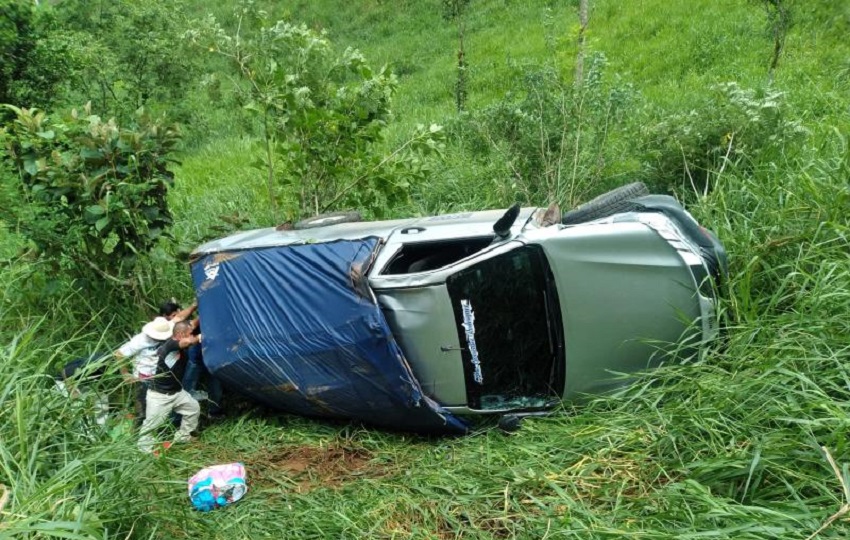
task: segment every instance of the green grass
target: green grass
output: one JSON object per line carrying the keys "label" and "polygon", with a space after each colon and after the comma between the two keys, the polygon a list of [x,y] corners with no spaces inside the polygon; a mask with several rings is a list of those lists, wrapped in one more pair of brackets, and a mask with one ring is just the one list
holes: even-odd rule
{"label": "green grass", "polygon": [[[747,88],[765,85],[773,46],[766,9],[761,3],[726,0],[715,2],[674,2],[655,0],[629,3],[603,0],[592,2],[587,37],[587,49],[604,53],[614,74],[633,84],[655,104],[682,109],[712,84],[734,80]],[[401,81],[396,108],[400,126],[443,119],[452,113],[457,43],[456,25],[441,18],[441,3],[435,0],[408,2],[367,1],[340,3],[333,0],[289,1],[269,4],[269,16],[303,21],[311,27],[327,30],[332,41],[340,47],[358,47],[374,65],[389,64],[399,72]],[[573,77],[578,23],[575,7],[569,3],[521,2],[506,0],[471,2],[466,15],[465,52],[470,71],[469,106],[473,108],[491,103],[509,89],[513,64],[552,62],[568,77]],[[850,16],[841,4],[825,5],[792,5],[793,21],[775,82],[804,103],[813,86],[823,91],[838,84],[847,92],[848,45],[842,37],[850,27]],[[547,35],[555,45],[554,51],[546,47]],[[799,84],[802,76],[808,84]]]}
{"label": "green grass", "polygon": [[[62,533],[73,538],[249,538],[659,538],[807,538],[845,504],[842,485],[850,458],[847,438],[850,385],[848,322],[850,263],[846,255],[846,164],[824,158],[788,163],[781,172],[768,166],[753,173],[726,169],[715,191],[693,210],[718,230],[732,256],[726,341],[701,358],[653,372],[618,394],[573,407],[567,405],[551,417],[527,420],[520,431],[507,436],[485,422],[470,437],[427,438],[341,423],[247,412],[205,428],[196,444],[172,449],[160,460],[136,454],[132,437],[89,434],[79,428],[90,413],[52,392],[42,373],[92,336],[57,342],[61,329],[23,322],[10,311],[2,311],[7,345],[0,363],[0,481],[16,494],[6,508],[1,536],[24,530],[33,538]],[[191,511],[185,480],[204,465],[241,460],[247,467],[250,490],[243,502],[208,514]],[[844,538],[850,531],[847,521],[839,518],[816,538]],[[6,271],[3,282],[15,284],[16,275]],[[828,455],[836,460],[840,476],[830,466]]]}
{"label": "green grass", "polygon": [[[614,148],[613,156],[604,156],[605,169],[596,191],[634,179],[646,179],[647,171],[641,164],[655,148],[637,150],[627,145],[647,142],[645,129],[694,114],[711,122],[715,85],[731,81],[762,92],[768,85],[768,67],[773,45],[766,8],[759,3],[730,0],[697,3],[648,0],[637,4],[608,1],[592,2],[587,37],[587,54],[604,54],[607,65],[602,75],[609,87],[630,97],[630,106],[622,113],[627,121],[607,134]],[[399,73],[400,86],[394,102],[395,120],[388,128],[387,152],[405,140],[416,123],[456,123],[453,91],[457,42],[456,25],[441,19],[441,2],[391,2],[369,1],[347,3],[319,0],[311,2],[293,1],[268,4],[270,18],[290,18],[324,30],[339,49],[351,46],[361,49],[372,65],[389,64]],[[512,95],[518,97],[529,90],[517,83],[524,66],[552,65],[570,82],[576,54],[577,16],[571,4],[525,3],[493,0],[471,4],[466,17],[465,49],[469,67],[468,108],[473,114]],[[850,28],[850,16],[839,6],[793,5],[793,21],[772,89],[785,93],[787,114],[803,122],[816,136],[850,128],[850,118],[844,104],[850,88],[849,47],[841,37],[841,29]],[[437,166],[429,184],[413,186],[411,204],[389,210],[394,216],[464,209],[467,205],[506,206],[517,200],[535,204],[549,204],[543,200],[527,200],[521,185],[511,190],[515,177],[509,165],[511,154],[475,157],[451,140],[444,164]],[[226,143],[216,142],[213,150],[224,162],[245,163],[245,147],[240,144],[229,150]],[[573,196],[559,200],[563,207],[577,202]],[[226,14],[225,3],[207,7]],[[700,130],[699,124],[686,129]]]}
{"label": "green grass", "polygon": [[[722,342],[701,356],[652,372],[617,394],[563,407],[550,417],[530,419],[510,436],[484,422],[467,438],[428,438],[348,424],[246,411],[204,428],[197,443],[172,449],[160,460],[137,454],[132,436],[87,429],[88,401],[70,402],[51,389],[50,370],[84,351],[108,350],[135,328],[137,313],[112,313],[82,291],[67,297],[35,298],[48,276],[30,261],[7,261],[0,269],[4,288],[0,301],[0,481],[11,494],[0,515],[0,538],[410,538],[433,539],[523,538],[747,539],[808,538],[826,524],[815,538],[846,538],[850,532],[847,514],[829,522],[845,503],[850,455],[847,438],[850,403],[850,308],[848,108],[848,11],[838,3],[813,6],[794,2],[795,19],[773,88],[788,94],[787,118],[801,122],[811,133],[795,145],[742,155],[736,163],[713,162],[708,172],[714,189],[704,197],[680,190],[695,215],[719,234],[731,257],[723,307],[728,327]],[[752,89],[766,85],[770,43],[764,7],[755,2],[607,2],[593,2],[588,46],[608,57],[607,78],[631,83],[641,97],[627,112],[637,121],[670,119],[702,103],[712,84],[732,80]],[[332,1],[275,3],[278,12],[326,29],[337,46],[357,45],[374,64],[389,62],[402,72],[394,133],[404,133],[412,124],[451,117],[454,29],[439,18],[438,2]],[[177,252],[238,228],[273,224],[262,174],[251,168],[251,144],[235,134],[183,156],[171,195]],[[471,3],[467,44],[472,73],[470,107],[476,109],[499,100],[514,85],[515,63],[556,61],[566,77],[572,73],[575,21],[572,4],[559,4],[552,12],[560,43],[554,55],[546,51],[543,3],[495,0]],[[500,204],[515,194],[499,163],[474,160],[451,146],[429,185],[417,187],[409,204],[393,213],[427,213]],[[206,514],[191,510],[185,481],[202,466],[231,461],[246,463],[249,494],[238,504]],[[153,296],[172,290],[189,294],[185,263],[154,259],[149,275],[139,277]],[[635,170],[646,156],[637,153],[619,156],[621,170]],[[112,379],[119,418],[127,399],[117,379]],[[624,129],[618,142],[634,135]]]}
{"label": "green grass", "polygon": [[186,157],[175,171],[175,188],[171,191],[169,203],[176,209],[175,237],[180,239],[180,246],[191,250],[200,243],[222,235],[239,227],[254,226],[274,223],[263,171],[251,167],[255,150],[249,140],[237,138],[230,138],[215,142]]}

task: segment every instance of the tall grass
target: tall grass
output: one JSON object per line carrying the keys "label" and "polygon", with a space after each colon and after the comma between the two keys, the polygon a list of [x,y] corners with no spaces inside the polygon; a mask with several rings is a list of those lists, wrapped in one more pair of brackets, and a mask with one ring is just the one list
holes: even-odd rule
{"label": "tall grass", "polygon": [[262,169],[253,168],[251,163],[256,160],[256,148],[249,139],[235,136],[214,141],[204,148],[185,157],[175,171],[176,185],[170,194],[169,202],[178,217],[173,232],[181,249],[192,249],[202,242],[241,228],[277,225],[273,222]]}
{"label": "tall grass", "polygon": [[[91,398],[69,399],[54,390],[52,371],[80,353],[111,350],[140,315],[108,313],[95,299],[76,296],[39,302],[29,291],[40,275],[29,260],[0,268],[0,344],[0,481],[10,494],[0,510],[0,538],[565,538],[714,539],[846,538],[850,453],[847,441],[850,404],[850,291],[847,84],[840,51],[847,49],[827,23],[844,20],[832,8],[804,6],[772,88],[789,92],[790,115],[811,130],[807,138],[728,161],[720,159],[705,164],[711,190],[679,194],[691,202],[689,209],[719,234],[731,256],[723,306],[727,327],[721,340],[703,355],[650,372],[618,393],[564,406],[550,417],[527,419],[519,431],[508,436],[484,421],[470,437],[425,438],[348,424],[236,411],[224,422],[204,427],[196,444],[173,449],[157,460],[137,453],[133,436],[118,428],[129,405],[118,377],[108,376],[100,390],[114,396],[115,414],[106,430],[93,424]],[[766,75],[767,41],[759,3],[726,2],[684,6],[654,0],[638,3],[594,2],[589,47],[604,51],[613,72],[632,82],[648,104],[670,115],[685,114],[709,84],[734,79],[751,88]],[[451,32],[431,10],[438,2],[321,2],[282,3],[275,8],[330,29],[335,42],[360,45],[375,62],[386,60],[404,68],[398,109],[401,122],[423,122],[451,110]],[[252,173],[250,144],[232,137],[184,158],[170,199],[177,218],[175,247],[184,253],[202,241],[241,228],[271,224],[259,174]],[[488,51],[472,90],[482,102],[503,98],[509,39],[538,57],[545,45],[538,4],[491,1],[470,12],[468,51]],[[503,204],[513,193],[501,162],[466,160],[463,152],[449,152],[437,181],[421,188],[403,213],[430,213]],[[250,492],[242,502],[208,514],[191,511],[185,480],[202,466],[231,461],[245,462]],[[185,262],[154,258],[144,288],[155,298],[170,289],[189,295]],[[568,32],[556,57],[569,66]],[[620,170],[646,156],[623,155]],[[516,25],[497,25],[494,16],[516,18]],[[570,6],[554,10],[568,22]],[[815,38],[834,44],[825,53]]]}
{"label": "tall grass", "polygon": [[[90,334],[63,340],[59,337],[63,332],[51,318],[59,312],[39,317],[27,316],[10,310],[5,301],[0,309],[4,347],[0,351],[0,481],[9,498],[4,502],[0,519],[0,538],[103,538],[106,534],[128,529],[133,518],[126,510],[146,499],[152,487],[138,482],[145,468],[139,459],[134,459],[131,439],[113,431],[114,437],[95,421],[95,392],[89,392],[76,399],[69,399],[56,388],[54,378],[57,368],[76,355],[83,340],[91,340],[86,346],[96,345],[98,338]],[[3,271],[2,278],[5,288],[24,287],[27,274],[11,269]],[[102,387],[101,392],[119,395],[111,387]]]}
{"label": "tall grass", "polygon": [[[767,11],[762,3],[732,0],[696,3],[650,0],[634,3],[600,0],[591,2],[588,49],[606,54],[613,72],[638,87],[651,101],[671,110],[685,111],[702,90],[716,84],[734,80],[746,88],[766,83],[772,43]],[[365,0],[341,4],[333,0],[269,2],[268,9],[273,16],[294,19],[325,30],[338,46],[357,46],[374,65],[389,64],[399,73],[401,82],[396,108],[402,134],[414,123],[439,121],[452,113],[456,42],[456,28],[442,19],[440,1],[388,2]],[[465,47],[470,71],[469,104],[473,108],[489,105],[510,89],[512,64],[551,58],[568,78],[572,75],[575,58],[578,18],[574,3],[487,0],[471,4],[467,12]],[[777,73],[776,84],[791,91],[795,101],[808,101],[812,87],[834,88],[837,74],[846,73],[847,43],[838,37],[847,27],[847,14],[838,3],[793,5],[794,23]],[[226,13],[225,2],[217,2],[218,8],[205,3],[203,9]]]}
{"label": "tall grass", "polygon": [[[549,417],[526,420],[521,430],[509,436],[485,422],[469,437],[431,439],[356,426],[247,412],[206,428],[195,445],[173,449],[157,461],[137,454],[131,436],[111,436],[83,427],[90,412],[53,392],[46,368],[65,355],[72,344],[41,340],[42,322],[9,332],[0,367],[1,481],[12,489],[0,535],[88,537],[193,538],[271,537],[276,538],[743,538],[747,539],[806,538],[825,525],[816,538],[844,538],[850,531],[845,515],[828,522],[844,506],[850,453],[846,439],[850,390],[848,323],[850,262],[847,256],[846,163],[840,157],[844,142],[834,137],[819,155],[789,161],[781,172],[773,167],[727,168],[719,175],[715,190],[691,209],[716,228],[732,255],[726,309],[729,323],[723,341],[703,356],[653,371],[619,393],[564,407]],[[204,465],[241,460],[247,466],[250,491],[245,501],[207,515],[189,510],[185,479]]]}

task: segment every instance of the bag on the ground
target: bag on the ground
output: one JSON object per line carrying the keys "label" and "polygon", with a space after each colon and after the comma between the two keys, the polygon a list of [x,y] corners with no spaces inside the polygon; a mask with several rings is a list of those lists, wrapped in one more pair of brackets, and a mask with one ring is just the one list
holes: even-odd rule
{"label": "bag on the ground", "polygon": [[201,511],[210,511],[218,507],[225,506],[241,499],[247,491],[245,466],[241,463],[230,463],[203,468],[190,478],[188,484],[189,495],[194,507]]}

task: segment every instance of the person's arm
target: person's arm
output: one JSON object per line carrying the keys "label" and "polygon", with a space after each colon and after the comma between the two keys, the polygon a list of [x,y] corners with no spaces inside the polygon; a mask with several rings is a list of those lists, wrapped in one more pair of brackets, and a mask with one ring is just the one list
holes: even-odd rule
{"label": "person's arm", "polygon": [[138,336],[134,336],[131,340],[122,345],[120,348],[113,352],[113,356],[119,363],[119,367],[120,373],[125,382],[132,382],[136,380],[131,371],[128,370],[128,365],[131,365],[133,358],[140,352],[142,348],[139,343]]}
{"label": "person's arm", "polygon": [[128,369],[128,357],[123,354],[120,349],[114,352],[113,356],[119,363],[119,370],[122,377],[125,382],[131,382],[136,381],[132,374]]}
{"label": "person's arm", "polygon": [[193,302],[191,305],[186,308],[175,313],[171,319],[174,323],[179,322],[185,320],[189,317],[196,311],[197,307],[197,302]]}
{"label": "person's arm", "polygon": [[188,336],[190,337],[183,338],[178,342],[181,349],[185,349],[193,345],[201,343],[202,335],[198,334],[199,335]]}

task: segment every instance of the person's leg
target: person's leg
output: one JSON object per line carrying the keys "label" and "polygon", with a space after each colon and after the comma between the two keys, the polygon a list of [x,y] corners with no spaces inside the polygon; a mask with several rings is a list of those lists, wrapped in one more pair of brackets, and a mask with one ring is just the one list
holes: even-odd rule
{"label": "person's leg", "polygon": [[94,406],[95,410],[95,422],[100,426],[105,426],[109,417],[110,407],[108,396],[101,393],[95,393],[95,402]]}
{"label": "person's leg", "polygon": [[147,386],[145,382],[141,381],[136,381],[134,384],[135,388],[134,411],[135,417],[134,422],[134,426],[138,428],[142,425],[146,415],[146,408]]}
{"label": "person's leg", "polygon": [[162,394],[158,392],[148,391],[146,403],[146,410],[145,419],[141,427],[138,445],[139,449],[144,452],[151,453],[155,442],[154,433],[167,419],[173,408],[176,398],[180,394],[170,395]]}
{"label": "person's leg", "polygon": [[223,389],[221,381],[209,373],[207,375],[207,386],[209,405],[208,411],[210,416],[216,417],[224,415],[224,410],[222,402],[223,396]]}
{"label": "person's leg", "polygon": [[201,349],[200,345],[192,345],[187,350],[187,362],[184,374],[181,382],[184,390],[192,394],[196,391],[203,367],[201,353]]}
{"label": "person's leg", "polygon": [[200,414],[200,404],[185,390],[175,394],[174,406],[174,410],[182,416],[182,420],[179,428],[174,438],[174,442],[188,442],[191,438],[191,433],[197,428]]}

